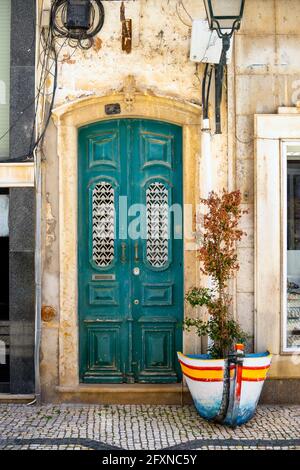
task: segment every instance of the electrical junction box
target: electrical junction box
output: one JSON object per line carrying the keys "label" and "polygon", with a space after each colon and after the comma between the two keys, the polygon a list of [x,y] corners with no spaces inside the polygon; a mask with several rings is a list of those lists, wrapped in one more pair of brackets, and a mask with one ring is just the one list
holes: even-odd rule
{"label": "electrical junction box", "polygon": [[[218,64],[219,62],[222,50],[222,39],[218,35],[216,31],[210,30],[209,25],[207,20],[201,20],[194,20],[192,26],[191,48],[190,51],[190,60],[196,62],[201,63],[201,62],[205,63]],[[232,37],[230,48],[227,53],[227,64],[231,62],[232,52],[233,39]]]}
{"label": "electrical junction box", "polygon": [[50,9],[44,9],[41,14],[41,18],[40,23],[42,28],[48,28],[50,27],[51,13]]}
{"label": "electrical junction box", "polygon": [[50,27],[51,13],[51,9],[52,1],[50,0],[44,0],[43,5],[43,9],[41,13],[41,17],[40,22],[42,28],[48,28]]}
{"label": "electrical junction box", "polygon": [[67,4],[67,15],[65,27],[69,30],[75,29],[80,30],[87,30],[91,27],[90,20],[91,8],[91,4],[89,0],[69,0]]}

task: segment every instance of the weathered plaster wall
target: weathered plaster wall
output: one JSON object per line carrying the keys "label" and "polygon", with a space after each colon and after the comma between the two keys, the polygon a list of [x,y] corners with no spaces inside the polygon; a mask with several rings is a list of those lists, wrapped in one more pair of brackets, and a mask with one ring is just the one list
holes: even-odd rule
{"label": "weathered plaster wall", "polygon": [[[255,113],[276,113],[278,106],[291,106],[300,98],[300,66],[299,59],[300,35],[298,28],[300,17],[300,2],[296,0],[247,0],[242,30],[236,35],[233,60],[228,70],[228,112],[226,121],[226,103],[223,104],[223,124],[224,132],[222,136],[212,136],[212,163],[215,188],[241,188],[244,207],[250,211],[243,221],[243,225],[249,236],[239,244],[240,271],[232,287],[235,294],[234,311],[244,327],[252,337],[254,330],[254,177],[254,155],[253,122]],[[75,50],[65,45],[61,48],[56,106],[90,96],[105,96],[122,90],[126,77],[130,74],[134,75],[137,89],[146,93],[172,97],[200,105],[200,94],[202,66],[198,69],[189,60],[190,28],[191,20],[182,7],[178,8],[183,24],[176,11],[177,0],[135,0],[126,2],[126,16],[132,18],[134,36],[132,53],[128,55],[121,51],[121,28],[118,2],[105,2],[106,19],[92,49],[87,51]],[[43,305],[53,307],[52,314],[46,309],[43,326],[42,361],[42,378],[47,397],[50,398],[58,381],[58,376],[59,268],[59,256],[58,251],[59,229],[58,158],[56,150],[56,129],[52,124],[45,143],[43,228],[44,232],[43,263]],[[197,0],[184,0],[184,5],[193,19],[205,17],[202,2]]]}
{"label": "weathered plaster wall", "polygon": [[43,192],[42,233],[43,246],[42,249],[42,262],[43,266],[42,281],[42,332],[41,365],[42,394],[50,399],[55,393],[55,388],[58,383],[58,356],[59,352],[58,343],[59,319],[59,247],[58,240],[59,236],[58,232],[59,228],[59,203],[58,182],[58,165],[56,130],[52,122],[48,130],[45,141],[46,157],[43,162],[42,167],[43,178],[42,182]]}
{"label": "weathered plaster wall", "polygon": [[[105,21],[104,26],[96,40],[93,48],[87,51],[75,51],[71,49],[63,51],[64,62],[60,65],[60,78],[59,82],[62,87],[59,91],[57,103],[59,103],[96,93],[104,95],[123,87],[124,75],[133,74],[136,78],[138,86],[143,90],[150,89],[160,94],[165,94],[196,102],[200,102],[199,87],[199,80],[195,75],[195,65],[188,59],[190,35],[189,28],[180,21],[176,12],[176,1],[147,0],[125,1],[126,11],[126,16],[133,19],[133,26],[134,42],[132,53],[128,55],[121,50],[120,2],[104,3],[105,9]],[[186,4],[193,17],[203,16],[203,11],[201,3],[193,0],[188,0]],[[183,17],[188,24],[192,23],[183,11]]]}
{"label": "weathered plaster wall", "polygon": [[[125,78],[129,75],[133,75],[136,81],[136,86],[139,91],[151,93],[163,96],[172,97],[192,103],[201,104],[201,81],[203,66],[198,66],[189,60],[189,53],[192,18],[204,18],[205,14],[203,3],[196,0],[187,0],[183,2],[187,12],[179,5],[177,0],[132,0],[125,1],[126,17],[133,19],[133,47],[130,55],[121,51],[121,41],[120,2],[105,2],[105,21],[103,27],[95,41],[94,47],[86,51],[79,49],[75,50],[64,45],[60,53],[58,88],[56,106],[82,98],[95,95],[105,96],[123,89]],[[213,152],[215,183],[220,187],[226,186],[227,182],[227,139],[225,135],[213,137]],[[66,43],[62,40],[59,45]]]}

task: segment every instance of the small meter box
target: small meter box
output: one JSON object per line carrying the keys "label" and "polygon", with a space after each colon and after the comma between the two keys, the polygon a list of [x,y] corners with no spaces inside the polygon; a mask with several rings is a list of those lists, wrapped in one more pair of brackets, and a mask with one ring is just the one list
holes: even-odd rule
{"label": "small meter box", "polygon": [[[190,60],[195,62],[204,63],[218,64],[219,62],[222,50],[222,39],[220,38],[215,30],[210,30],[209,25],[207,20],[193,20],[192,31],[191,43],[190,56]],[[227,63],[230,63],[232,54],[232,49],[233,39],[232,37],[230,48],[227,54]]]}

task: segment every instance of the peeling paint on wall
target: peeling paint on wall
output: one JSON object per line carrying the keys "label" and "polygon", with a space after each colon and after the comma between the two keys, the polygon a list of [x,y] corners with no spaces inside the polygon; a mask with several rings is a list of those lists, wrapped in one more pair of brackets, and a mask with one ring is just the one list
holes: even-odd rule
{"label": "peeling paint on wall", "polygon": [[50,195],[48,192],[46,195],[46,243],[47,257],[51,257],[52,244],[55,242],[56,238],[55,230],[56,228],[56,220],[52,212],[52,207],[50,201]]}

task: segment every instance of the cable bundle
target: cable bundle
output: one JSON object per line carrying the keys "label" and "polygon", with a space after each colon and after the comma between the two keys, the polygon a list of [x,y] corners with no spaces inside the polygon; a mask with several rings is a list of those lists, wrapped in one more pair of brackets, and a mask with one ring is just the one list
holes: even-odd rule
{"label": "cable bundle", "polygon": [[69,44],[74,47],[74,43],[84,49],[89,49],[93,43],[93,38],[103,27],[105,15],[103,6],[101,0],[87,0],[90,8],[90,14],[89,29],[75,28],[68,28],[67,19],[68,6],[69,0],[55,0],[51,9],[51,27],[53,31],[53,34],[59,37],[69,39]]}

